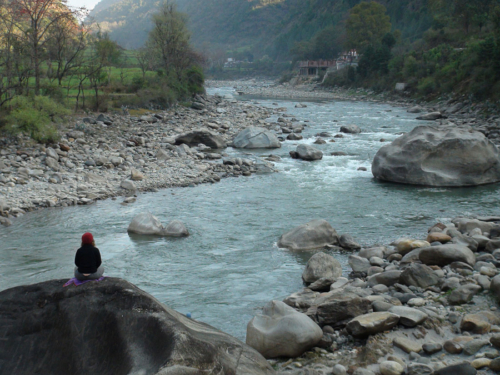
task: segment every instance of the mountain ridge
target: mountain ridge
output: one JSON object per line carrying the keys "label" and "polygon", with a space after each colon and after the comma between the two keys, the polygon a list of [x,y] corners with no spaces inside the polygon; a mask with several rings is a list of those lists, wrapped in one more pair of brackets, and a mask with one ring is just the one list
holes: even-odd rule
{"label": "mountain ridge", "polygon": [[[247,50],[259,57],[267,54],[273,59],[283,60],[290,58],[290,50],[296,42],[310,39],[321,30],[331,25],[339,25],[346,19],[349,10],[361,0],[178,0],[178,9],[188,15],[188,26],[192,34],[193,45],[202,50]],[[101,0],[90,14],[113,39],[126,48],[133,49],[140,47],[146,39],[151,26],[150,18],[160,4],[161,0]],[[379,2],[386,6],[394,28],[401,29],[403,37],[413,40],[421,36],[431,23],[427,12],[425,0],[384,0]]]}

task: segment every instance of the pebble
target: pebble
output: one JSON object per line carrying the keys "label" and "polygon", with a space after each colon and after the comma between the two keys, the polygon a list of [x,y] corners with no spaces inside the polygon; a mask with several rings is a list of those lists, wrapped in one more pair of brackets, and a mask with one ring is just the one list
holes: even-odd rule
{"label": "pebble", "polygon": [[393,340],[393,345],[401,349],[407,353],[415,352],[418,353],[423,350],[422,349],[422,345],[415,341],[402,337],[398,337]]}
{"label": "pebble", "polygon": [[404,371],[404,367],[399,364],[398,362],[390,361],[385,361],[381,363],[380,362],[379,369],[381,374],[384,375],[401,375]]}
{"label": "pebble", "polygon": [[451,354],[460,354],[463,350],[462,346],[457,343],[450,340],[448,340],[444,343],[443,347],[445,351]]}
{"label": "pebble", "polygon": [[436,353],[442,350],[443,348],[443,346],[439,343],[424,343],[422,347],[424,352],[427,354],[431,355]]}
{"label": "pebble", "polygon": [[434,371],[434,369],[430,366],[426,364],[416,363],[411,363],[408,367],[408,375],[431,375]]}
{"label": "pebble", "polygon": [[476,368],[474,369],[479,369],[485,367],[489,367],[491,362],[491,359],[485,358],[480,358],[473,360],[471,363],[472,367]]}
{"label": "pebble", "polygon": [[342,365],[341,364],[337,364],[333,366],[332,373],[334,375],[346,375],[347,373],[347,372],[346,368]]}
{"label": "pebble", "polygon": [[500,358],[496,358],[490,361],[489,368],[494,371],[496,372],[500,372]]}

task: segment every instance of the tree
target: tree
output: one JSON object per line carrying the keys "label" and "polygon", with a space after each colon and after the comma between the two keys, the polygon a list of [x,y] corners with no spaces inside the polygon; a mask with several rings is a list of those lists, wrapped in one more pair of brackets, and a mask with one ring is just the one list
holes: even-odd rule
{"label": "tree", "polygon": [[382,5],[374,1],[368,2],[364,1],[353,7],[346,22],[347,46],[349,48],[363,49],[370,45],[374,45],[379,43],[384,35],[388,33],[391,29],[390,17],[386,13],[386,8]]}
{"label": "tree", "polygon": [[80,64],[81,58],[88,44],[88,37],[89,29],[83,25],[78,25],[77,19],[59,19],[53,26],[49,33],[47,46],[49,62],[48,61],[49,68],[54,61],[56,65],[56,71],[51,76],[58,81],[58,85],[62,86],[62,80],[74,69]]}
{"label": "tree", "polygon": [[66,0],[13,0],[8,4],[9,10],[13,16],[16,28],[19,32],[17,35],[21,42],[29,46],[30,55],[32,62],[35,79],[35,94],[38,95],[40,90],[41,66],[41,60],[45,45],[47,43],[49,33],[56,23],[62,20],[71,20],[76,16],[75,12],[70,10],[66,5]]}
{"label": "tree", "polygon": [[479,27],[480,31],[482,31],[482,29],[487,23],[489,18],[489,14],[492,9],[492,0],[475,0],[472,5],[473,14],[472,18],[472,22]]}
{"label": "tree", "polygon": [[494,33],[496,34],[497,38],[500,38],[500,6],[495,6],[492,11],[490,16],[493,27]]}
{"label": "tree", "polygon": [[95,106],[94,110],[99,111],[100,102],[99,97],[99,85],[103,83],[107,76],[103,69],[104,69],[107,55],[102,53],[99,48],[99,36],[94,36],[88,46],[84,57],[78,66],[75,72],[78,82],[77,86],[78,90],[76,98],[75,111],[79,108],[80,96],[82,96],[82,108],[85,108],[85,94],[84,85],[87,80],[90,86],[94,91]]}
{"label": "tree", "polygon": [[318,59],[333,59],[337,57],[340,52],[342,52],[342,47],[339,41],[339,37],[341,36],[341,31],[336,27],[331,25],[319,31],[314,37],[312,41],[313,47],[313,58]]}
{"label": "tree", "polygon": [[453,26],[458,23],[462,26],[466,33],[468,33],[471,26],[474,25],[478,26],[480,30],[485,26],[492,13],[492,9],[496,1],[492,0],[476,0],[472,1],[468,0],[428,0],[430,9],[436,22]]}
{"label": "tree", "polygon": [[213,70],[218,71],[222,71],[223,68],[227,58],[225,49],[221,48],[222,47],[217,47],[208,53],[209,59],[210,68]]}
{"label": "tree", "polygon": [[159,12],[153,15],[152,19],[153,23],[153,27],[148,36],[148,44],[153,52],[157,57],[160,64],[167,73],[174,72],[181,81],[183,72],[193,63],[193,54],[189,44],[190,36],[187,27],[187,20],[185,15],[177,11],[175,3],[170,0],[166,0],[160,7]]}
{"label": "tree", "polygon": [[15,25],[13,17],[6,11],[7,7],[4,0],[0,0],[0,107],[12,99],[14,95],[14,91],[17,87],[14,77],[14,53],[15,35],[14,33]]}
{"label": "tree", "polygon": [[335,59],[342,50],[342,40],[343,34],[339,27],[332,25],[330,25],[319,31],[311,40],[307,41],[296,42],[290,51],[295,61],[299,60],[320,59]]}
{"label": "tree", "polygon": [[385,46],[390,50],[393,48],[397,41],[395,36],[391,33],[386,33],[382,39],[381,43]]}
{"label": "tree", "polygon": [[153,70],[154,64],[154,59],[149,48],[144,47],[139,49],[136,52],[136,57],[140,68],[142,72],[142,75],[143,81],[145,80],[146,72],[152,70]]}
{"label": "tree", "polygon": [[121,61],[123,56],[123,52],[121,47],[115,42],[111,40],[108,33],[102,33],[99,31],[96,35],[95,42],[94,40],[95,48],[95,52],[98,58],[98,60],[102,66],[108,68],[108,83],[110,82],[112,66],[118,65]]}

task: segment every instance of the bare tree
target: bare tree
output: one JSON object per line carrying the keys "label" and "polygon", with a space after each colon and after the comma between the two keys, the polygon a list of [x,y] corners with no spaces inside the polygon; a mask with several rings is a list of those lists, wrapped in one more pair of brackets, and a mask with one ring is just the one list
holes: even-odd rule
{"label": "bare tree", "polygon": [[47,36],[56,23],[62,20],[70,20],[77,16],[76,12],[69,9],[66,5],[66,0],[14,0],[7,4],[7,12],[10,12],[15,23],[15,27],[19,32],[16,34],[20,42],[28,45],[35,78],[35,94],[38,95],[40,91],[41,65],[42,55],[44,52],[44,47],[48,40]]}
{"label": "bare tree", "polygon": [[4,0],[0,0],[0,107],[12,99],[15,95],[19,95],[28,92],[28,85],[29,79],[32,75],[32,66],[28,46],[18,38],[18,30],[16,29],[17,21],[13,13],[9,11],[8,2]]}
{"label": "bare tree", "polygon": [[52,77],[57,80],[60,87],[65,76],[66,76],[81,63],[81,58],[87,46],[89,29],[83,25],[78,25],[75,19],[67,19],[63,18],[54,23],[50,31],[47,45],[49,61],[53,61],[56,65],[55,72]]}
{"label": "bare tree", "polygon": [[148,43],[152,51],[157,57],[161,66],[165,69],[166,73],[172,71],[177,75],[178,79],[182,79],[182,74],[192,63],[192,59],[191,49],[189,44],[190,36],[186,25],[187,21],[185,15],[177,11],[176,4],[170,0],[166,0],[161,6],[158,13],[154,14],[152,18],[153,24],[153,28],[149,34]]}
{"label": "bare tree", "polygon": [[142,72],[142,76],[143,80],[145,80],[146,72],[149,71],[153,70],[154,66],[154,57],[150,48],[145,47],[138,49],[136,52],[136,57],[140,68]]}

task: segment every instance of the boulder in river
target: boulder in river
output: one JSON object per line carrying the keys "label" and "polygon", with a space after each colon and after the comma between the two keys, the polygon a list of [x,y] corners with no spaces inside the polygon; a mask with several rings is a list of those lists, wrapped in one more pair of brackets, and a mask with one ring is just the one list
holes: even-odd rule
{"label": "boulder in river", "polygon": [[299,356],[317,344],[321,339],[323,335],[321,328],[306,315],[297,311],[291,307],[280,301],[271,301],[264,308],[261,314],[256,316],[248,323],[247,328],[246,343],[260,353],[266,358],[287,357],[295,357]]}
{"label": "boulder in river", "polygon": [[267,148],[280,148],[281,144],[276,135],[272,132],[264,128],[256,127],[248,127],[242,131],[237,135],[233,141],[233,147],[238,148],[252,149]]}
{"label": "boulder in river", "polygon": [[334,245],[338,244],[339,238],[337,233],[333,227],[325,220],[317,219],[297,227],[282,235],[278,242],[278,247],[283,248],[287,248],[291,250],[311,250],[323,248],[328,245]]}
{"label": "boulder in river", "polygon": [[163,227],[159,219],[148,212],[142,212],[134,217],[127,230],[130,233],[145,235],[156,235],[170,237],[184,237],[190,234],[183,223],[177,220],[174,220],[167,225],[167,227]]}
{"label": "boulder in river", "polygon": [[419,106],[415,106],[410,108],[406,111],[409,113],[421,113],[423,109],[421,109],[423,108]]}
{"label": "boulder in river", "polygon": [[296,152],[297,156],[301,159],[307,161],[321,160],[323,156],[323,152],[311,146],[303,144],[302,144],[297,147]]}
{"label": "boulder in river", "polygon": [[419,116],[416,118],[417,120],[432,121],[446,117],[444,116],[443,116],[441,112],[431,112],[420,116]]}
{"label": "boulder in river", "polygon": [[162,235],[172,237],[184,237],[189,236],[189,232],[186,227],[181,221],[177,220],[172,220],[164,229],[162,232]]}
{"label": "boulder in river", "polygon": [[500,150],[481,133],[464,127],[446,127],[418,126],[408,133],[398,138],[390,144],[382,147],[375,156],[372,165],[372,173],[376,179],[406,184],[434,186],[472,186],[492,183],[500,181]]}
{"label": "boulder in river", "polygon": [[361,245],[358,243],[356,241],[351,235],[347,234],[342,234],[339,239],[339,243],[342,248],[346,250],[357,250],[361,249]]}
{"label": "boulder in river", "polygon": [[295,133],[292,133],[288,135],[286,139],[289,140],[302,140],[303,138],[303,136]]}
{"label": "boulder in river", "polygon": [[65,280],[54,280],[32,285],[15,287],[0,292],[0,367],[5,374],[28,375],[39,373],[56,375],[79,374],[107,375],[144,374],[202,374],[209,368],[220,374],[275,374],[274,370],[258,352],[235,338],[208,325],[189,318],[161,304],[153,297],[127,281],[115,278],[106,278],[99,282],[90,282],[80,286],[63,287]]}
{"label": "boulder in river", "polygon": [[354,124],[349,124],[351,125],[347,125],[341,126],[340,131],[340,132],[344,133],[353,134],[357,134],[361,133],[361,129],[356,125]]}
{"label": "boulder in river", "polygon": [[213,149],[222,149],[227,147],[226,143],[221,136],[210,131],[206,129],[196,129],[192,131],[178,136],[175,140],[175,144],[178,145],[182,144],[186,144],[191,147],[194,147],[201,143]]}

